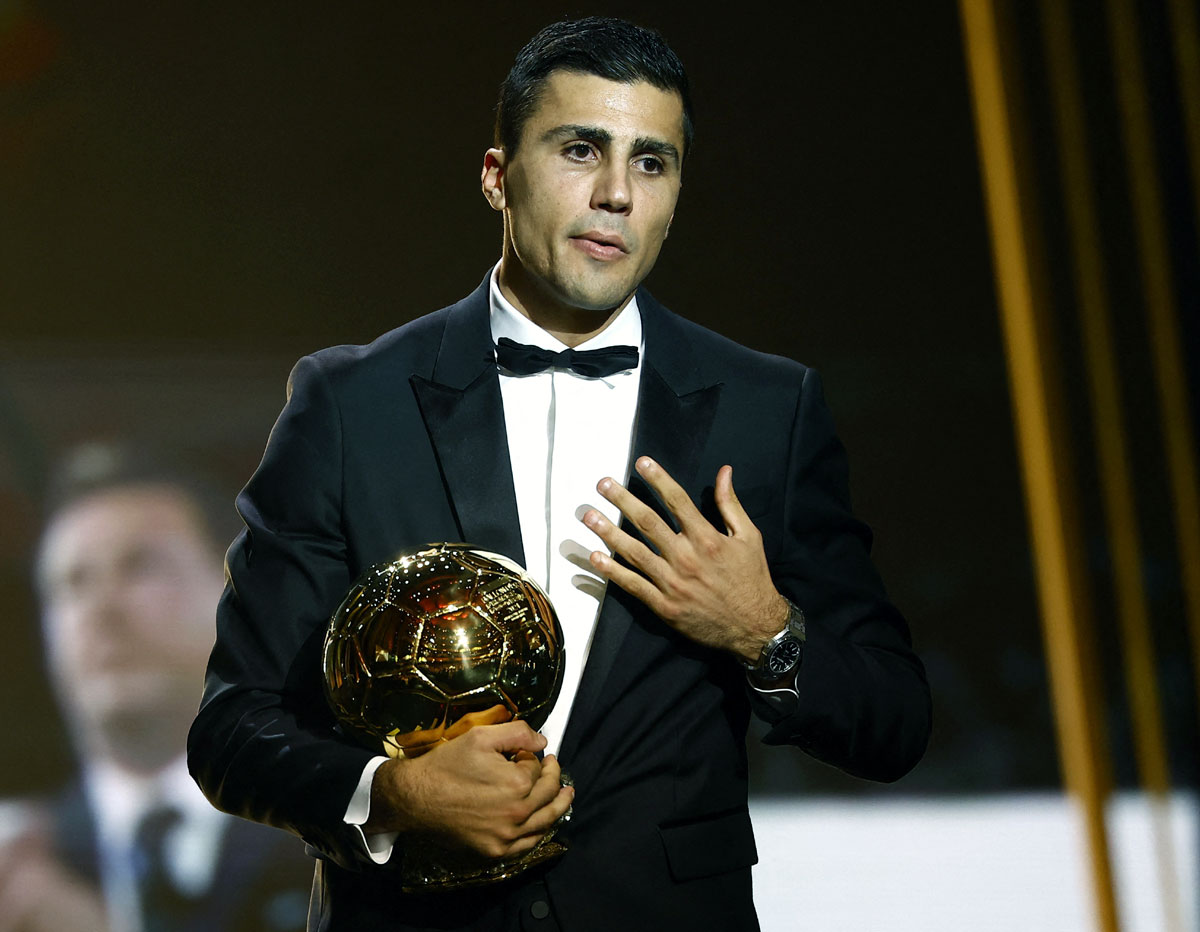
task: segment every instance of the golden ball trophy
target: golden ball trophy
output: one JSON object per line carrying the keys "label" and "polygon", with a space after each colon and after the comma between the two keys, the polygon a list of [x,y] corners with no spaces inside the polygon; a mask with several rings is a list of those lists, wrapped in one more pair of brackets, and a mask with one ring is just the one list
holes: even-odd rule
{"label": "golden ball trophy", "polygon": [[[503,706],[513,719],[524,719],[535,731],[546,721],[560,690],[563,670],[562,629],[546,594],[520,566],[505,557],[456,543],[439,543],[404,552],[391,561],[372,565],[359,576],[330,620],[323,657],[326,697],[344,730],[391,757],[415,757],[470,728],[470,715]],[[431,892],[499,881],[561,855],[566,849],[550,832],[531,852],[509,859],[482,863],[429,845],[405,844],[402,883],[405,891]]]}

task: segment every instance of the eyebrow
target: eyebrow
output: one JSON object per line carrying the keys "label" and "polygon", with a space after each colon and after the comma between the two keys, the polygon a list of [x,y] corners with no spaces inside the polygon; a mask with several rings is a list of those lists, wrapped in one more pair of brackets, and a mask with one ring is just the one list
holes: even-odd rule
{"label": "eyebrow", "polygon": [[[608,146],[613,142],[613,135],[607,130],[599,127],[576,124],[563,124],[547,130],[541,138],[545,141],[552,141],[562,139],[576,138],[599,145]],[[677,167],[680,163],[679,151],[676,146],[669,142],[651,137],[638,137],[633,144],[633,152],[655,155],[670,161]]]}

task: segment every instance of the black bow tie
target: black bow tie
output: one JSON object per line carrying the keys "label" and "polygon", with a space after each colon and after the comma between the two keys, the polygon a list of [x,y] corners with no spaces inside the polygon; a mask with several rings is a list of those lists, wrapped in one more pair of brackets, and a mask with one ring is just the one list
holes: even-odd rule
{"label": "black bow tie", "polygon": [[572,349],[556,352],[531,345],[521,344],[505,337],[497,341],[496,352],[497,363],[517,375],[528,375],[544,371],[550,368],[566,368],[586,377],[601,378],[634,368],[638,365],[639,356],[638,347],[626,345],[611,346],[592,350],[579,351]]}

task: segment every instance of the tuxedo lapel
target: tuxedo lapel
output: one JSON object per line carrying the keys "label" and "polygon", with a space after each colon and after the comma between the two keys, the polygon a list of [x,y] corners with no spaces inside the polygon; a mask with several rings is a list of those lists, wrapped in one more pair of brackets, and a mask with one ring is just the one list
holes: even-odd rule
{"label": "tuxedo lapel", "polygon": [[[642,314],[646,354],[639,393],[637,420],[630,457],[651,456],[698,502],[700,489],[714,478],[696,475],[718,406],[721,384],[706,377],[694,348],[677,319],[644,291],[637,297]],[[602,692],[640,602],[613,585],[609,585],[562,745],[562,757],[567,760],[588,730],[592,717],[603,713]],[[670,521],[655,494],[631,467],[627,488]],[[637,532],[623,519],[621,528],[635,536]]]}
{"label": "tuxedo lapel", "polygon": [[463,541],[486,550],[501,553],[525,565],[498,377],[496,373],[488,312],[488,279],[472,295],[450,309],[431,378],[415,375],[409,378],[434,450]]}

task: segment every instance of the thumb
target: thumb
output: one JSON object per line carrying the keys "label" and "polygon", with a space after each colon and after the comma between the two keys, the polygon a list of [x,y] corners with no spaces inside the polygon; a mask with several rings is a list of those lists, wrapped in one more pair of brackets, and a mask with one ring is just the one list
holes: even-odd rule
{"label": "thumb", "polygon": [[735,536],[745,533],[753,525],[741,504],[733,487],[732,476],[733,470],[729,464],[719,468],[714,487],[714,501],[730,535]]}

